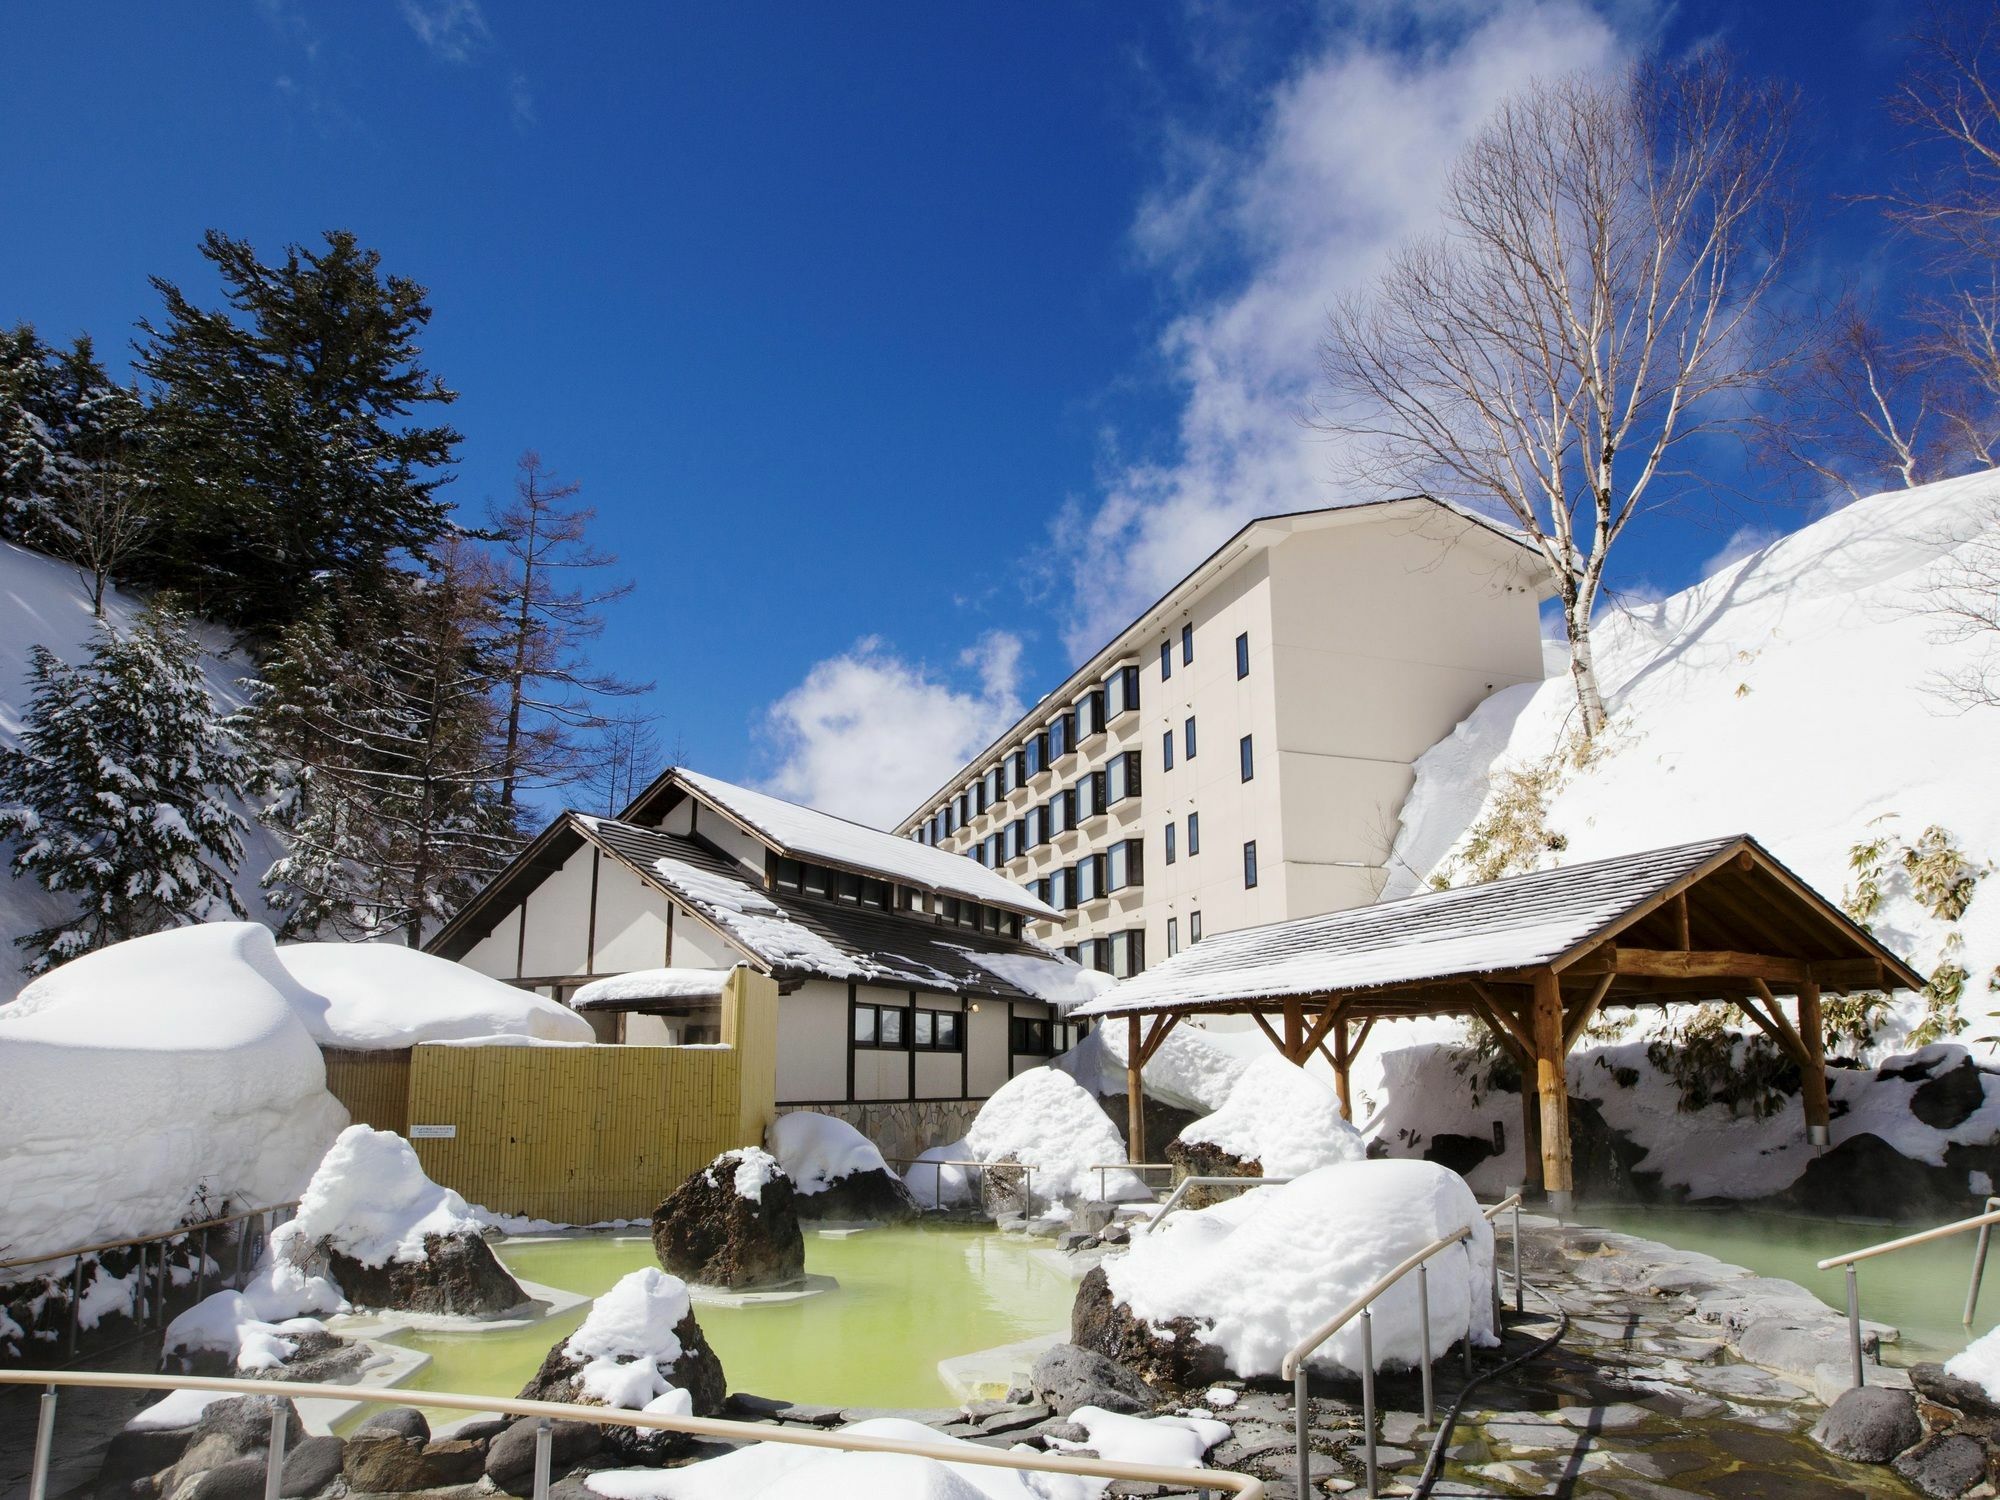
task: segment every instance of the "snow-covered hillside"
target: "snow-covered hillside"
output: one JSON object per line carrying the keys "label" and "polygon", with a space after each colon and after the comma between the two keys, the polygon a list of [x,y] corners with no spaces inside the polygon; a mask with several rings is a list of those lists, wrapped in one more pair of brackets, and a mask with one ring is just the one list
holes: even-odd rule
{"label": "snow-covered hillside", "polygon": [[[1860,500],[1745,558],[1679,595],[1601,621],[1596,654],[1612,723],[1599,750],[1580,768],[1558,753],[1574,713],[1568,674],[1496,694],[1422,759],[1396,844],[1390,898],[1441,875],[1455,884],[1476,878],[1482,834],[1527,832],[1524,867],[1571,863],[1719,834],[1746,832],[1837,901],[1860,884],[1851,862],[1855,846],[1881,839],[1873,930],[1928,975],[1944,961],[1964,969],[1964,1038],[1986,1035],[1983,1014],[2000,1002],[1987,983],[2000,959],[2000,882],[1980,877],[1955,921],[1920,899],[1902,852],[1936,827],[1978,875],[2000,852],[2000,709],[1951,702],[1938,683],[2000,645],[2000,634],[1969,641],[1944,639],[1943,584],[1982,548],[2000,549],[2000,471]],[[1873,1050],[1894,1050],[1922,1007],[1906,997]]]}
{"label": "snow-covered hillside", "polygon": [[[75,568],[49,556],[0,541],[0,744],[17,745],[30,699],[28,675],[33,647],[42,645],[67,662],[79,662],[87,655],[94,624],[87,591]],[[69,899],[50,896],[32,879],[14,879],[0,858],[0,1002],[12,997],[26,981],[14,938],[52,923],[73,908]],[[243,702],[240,679],[252,670],[248,657],[222,630],[204,630],[203,671],[216,702],[232,710]],[[245,854],[234,885],[249,917],[273,921],[259,889],[259,878],[283,850],[276,837],[253,821],[244,838]],[[129,624],[143,608],[141,600],[113,589],[107,598],[107,615],[122,627]]]}

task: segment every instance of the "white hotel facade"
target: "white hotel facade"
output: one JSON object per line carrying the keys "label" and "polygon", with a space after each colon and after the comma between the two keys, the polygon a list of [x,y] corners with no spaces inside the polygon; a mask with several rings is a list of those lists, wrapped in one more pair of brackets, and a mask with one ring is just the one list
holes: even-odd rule
{"label": "white hotel facade", "polygon": [[1545,561],[1526,541],[1483,519],[1428,499],[1415,498],[1260,518],[1242,529],[898,824],[899,834],[973,858],[1027,888],[1061,916],[1033,924],[1031,933],[1092,967],[1127,976],[1211,933],[1365,904],[1378,896],[1415,760],[1494,691],[1543,676],[1538,606],[1553,592]]}

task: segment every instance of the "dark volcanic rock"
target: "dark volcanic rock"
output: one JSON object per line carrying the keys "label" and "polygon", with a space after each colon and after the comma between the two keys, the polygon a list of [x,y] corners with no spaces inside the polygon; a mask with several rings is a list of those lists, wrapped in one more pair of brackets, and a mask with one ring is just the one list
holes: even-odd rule
{"label": "dark volcanic rock", "polygon": [[1102,1265],[1089,1271],[1079,1285],[1072,1311],[1072,1343],[1103,1355],[1162,1390],[1182,1390],[1206,1385],[1230,1375],[1220,1349],[1203,1341],[1191,1319],[1179,1318],[1157,1331],[1112,1297]]}
{"label": "dark volcanic rock", "polygon": [[1030,1383],[1037,1398],[1052,1408],[1057,1419],[1065,1419],[1080,1406],[1095,1406],[1117,1413],[1131,1414],[1152,1411],[1157,1401],[1155,1393],[1134,1373],[1097,1351],[1074,1344],[1059,1344],[1041,1353],[1031,1370]]}
{"label": "dark volcanic rock", "polygon": [[246,1457],[228,1461],[202,1472],[185,1491],[184,1500],[262,1500],[265,1483],[265,1461],[261,1458]]}
{"label": "dark volcanic rock", "polygon": [[1984,1480],[1986,1467],[1985,1451],[1979,1443],[1963,1434],[1949,1433],[1933,1437],[1902,1454],[1894,1463],[1894,1469],[1924,1494],[1944,1500],[1963,1494]]}
{"label": "dark volcanic rock", "polygon": [[[524,1417],[513,1423],[491,1441],[483,1471],[497,1488],[518,1496],[532,1493],[534,1477],[537,1418]],[[600,1451],[602,1434],[596,1424],[556,1420],[551,1426],[551,1478],[557,1478]]]}
{"label": "dark volcanic rock", "polygon": [[801,1279],[804,1274],[803,1241],[792,1181],[775,1167],[755,1200],[737,1193],[733,1179],[745,1153],[732,1151],[691,1176],[653,1213],[652,1239],[662,1267],[683,1279],[711,1286],[737,1288],[780,1285]]}
{"label": "dark volcanic rock", "polygon": [[[1165,1154],[1176,1170],[1176,1182],[1185,1177],[1206,1176],[1241,1178],[1261,1178],[1264,1174],[1260,1160],[1241,1158],[1210,1142],[1189,1142],[1177,1137],[1167,1145]],[[1190,1209],[1206,1207],[1236,1196],[1232,1191],[1198,1188],[1191,1188],[1183,1201]]]}
{"label": "dark volcanic rock", "polygon": [[1932,1402],[1953,1408],[1970,1417],[1989,1422],[2000,1420],[2000,1407],[1989,1398],[1982,1386],[1950,1373],[1940,1363],[1924,1362],[1910,1367],[1911,1383],[1919,1394]]}
{"label": "dark volcanic rock", "polygon": [[915,1216],[917,1210],[914,1200],[900,1178],[884,1168],[850,1173],[830,1182],[819,1193],[794,1193],[795,1208],[802,1219],[899,1222]]}
{"label": "dark volcanic rock", "polygon": [[1913,1091],[1909,1102],[1910,1112],[1925,1124],[1939,1130],[1949,1130],[1963,1123],[1984,1104],[1985,1093],[1983,1072],[1967,1057],[1955,1067],[1930,1077]]}
{"label": "dark volcanic rock", "polygon": [[[1148,1095],[1143,1102],[1145,1140],[1149,1159],[1161,1160],[1165,1144],[1176,1140],[1188,1126],[1203,1117],[1203,1113],[1175,1106]],[[1121,1092],[1098,1096],[1099,1104],[1123,1137],[1127,1134],[1129,1122],[1129,1095]]]}
{"label": "dark volcanic rock", "polygon": [[1905,1157],[1877,1135],[1864,1133],[1852,1136],[1812,1160],[1787,1194],[1797,1206],[1811,1213],[1899,1219],[1929,1217],[1962,1209],[1967,1201],[1966,1181],[1960,1173]]}
{"label": "dark volcanic rock", "polygon": [[[653,1363],[662,1380],[687,1392],[696,1416],[720,1416],[727,1400],[726,1376],[691,1307],[672,1328],[681,1350],[679,1358],[667,1363]],[[585,1391],[582,1378],[585,1361],[567,1352],[568,1338],[554,1345],[535,1374],[519,1393],[521,1399],[592,1406],[605,1404]],[[685,1435],[658,1430],[618,1426],[601,1429],[601,1444],[627,1461],[655,1462],[686,1450],[689,1441]]]}
{"label": "dark volcanic rock", "polygon": [[107,1447],[98,1476],[99,1485],[122,1485],[142,1476],[155,1474],[176,1464],[185,1452],[194,1434],[194,1425],[178,1428],[126,1429],[114,1435]]}
{"label": "dark volcanic rock", "polygon": [[206,1408],[192,1430],[184,1450],[160,1484],[161,1494],[172,1497],[195,1477],[241,1459],[255,1458],[260,1473],[269,1444],[272,1411],[282,1409],[286,1444],[288,1448],[302,1441],[307,1434],[295,1405],[288,1400],[281,1403],[269,1397],[238,1397],[217,1402]]}
{"label": "dark volcanic rock", "polygon": [[339,1437],[330,1435],[309,1436],[287,1452],[281,1477],[280,1500],[299,1500],[318,1495],[342,1475],[345,1444]]}
{"label": "dark volcanic rock", "polygon": [[420,1410],[409,1407],[387,1407],[371,1416],[355,1428],[352,1435],[356,1437],[387,1434],[414,1440],[420,1444],[429,1441],[432,1434],[428,1421]]}
{"label": "dark volcanic rock", "polygon": [[390,1261],[372,1268],[336,1250],[329,1251],[329,1274],[355,1306],[465,1315],[504,1312],[529,1300],[517,1282],[503,1268],[484,1239],[473,1233],[462,1233],[445,1236],[426,1236],[423,1262]]}
{"label": "dark volcanic rock", "polygon": [[1441,1165],[1463,1176],[1496,1153],[1491,1138],[1446,1132],[1433,1135],[1424,1149],[1423,1158]]}
{"label": "dark volcanic rock", "polygon": [[1846,1391],[1831,1406],[1812,1430],[1811,1437],[1834,1456],[1864,1463],[1884,1464],[1922,1439],[1923,1431],[1914,1399],[1908,1391],[1878,1387],[1860,1387]]}
{"label": "dark volcanic rock", "polygon": [[400,1436],[391,1431],[377,1431],[368,1434],[357,1433],[346,1442],[342,1462],[342,1471],[350,1491],[375,1494],[397,1494],[435,1486],[424,1457],[424,1440]]}
{"label": "dark volcanic rock", "polygon": [[996,1221],[1009,1216],[1036,1218],[1048,1212],[1048,1200],[1033,1190],[1033,1173],[1018,1169],[1018,1157],[1011,1152],[989,1163],[989,1167],[976,1173],[981,1209],[985,1217]]}

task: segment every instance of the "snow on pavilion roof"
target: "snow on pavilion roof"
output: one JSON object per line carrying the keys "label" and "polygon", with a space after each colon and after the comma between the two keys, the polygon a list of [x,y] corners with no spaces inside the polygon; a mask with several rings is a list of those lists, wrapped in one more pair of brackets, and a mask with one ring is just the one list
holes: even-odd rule
{"label": "snow on pavilion roof", "polygon": [[1054,919],[1059,915],[1022,887],[967,856],[957,854],[682,768],[670,773],[701,797],[790,857],[872,874],[911,886],[979,902],[1042,919]]}
{"label": "snow on pavilion roof", "polygon": [[[1653,850],[1316,916],[1215,934],[1076,1009],[1076,1017],[1224,1007],[1234,1003],[1382,989],[1533,968],[1559,960],[1600,935],[1640,907],[1738,849],[1749,849],[1774,871],[1783,868],[1745,835]],[[1873,951],[1882,952],[1856,927],[1852,935]],[[1849,926],[1836,910],[1827,908],[1832,921]]]}

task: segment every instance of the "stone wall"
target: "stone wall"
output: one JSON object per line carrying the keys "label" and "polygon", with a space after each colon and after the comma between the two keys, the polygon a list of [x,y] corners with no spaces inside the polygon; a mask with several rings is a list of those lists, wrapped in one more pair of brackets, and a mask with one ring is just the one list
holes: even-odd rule
{"label": "stone wall", "polygon": [[947,1100],[929,1101],[885,1100],[805,1106],[778,1104],[777,1113],[782,1114],[804,1109],[841,1119],[871,1139],[886,1158],[913,1158],[931,1147],[963,1140],[984,1100]]}

